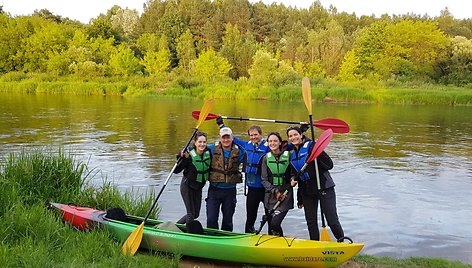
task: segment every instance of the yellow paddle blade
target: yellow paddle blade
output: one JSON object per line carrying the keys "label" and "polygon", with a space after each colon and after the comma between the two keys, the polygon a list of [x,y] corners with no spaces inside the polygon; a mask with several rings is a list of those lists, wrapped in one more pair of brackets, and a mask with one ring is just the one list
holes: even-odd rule
{"label": "yellow paddle blade", "polygon": [[312,102],[311,89],[310,82],[309,78],[305,77],[302,80],[302,92],[304,101],[309,114],[310,115],[312,115]]}
{"label": "yellow paddle blade", "polygon": [[135,254],[139,247],[141,243],[143,235],[144,221],[130,234],[130,235],[123,245],[122,247],[122,251],[124,255],[128,255],[132,256]]}
{"label": "yellow paddle blade", "polygon": [[204,122],[206,118],[212,109],[214,105],[215,100],[213,99],[208,99],[204,104],[200,112],[200,113],[197,126],[196,125],[196,129],[198,129],[200,125]]}
{"label": "yellow paddle blade", "polygon": [[332,241],[328,232],[326,228],[324,227],[323,227],[321,232],[320,239],[322,241]]}

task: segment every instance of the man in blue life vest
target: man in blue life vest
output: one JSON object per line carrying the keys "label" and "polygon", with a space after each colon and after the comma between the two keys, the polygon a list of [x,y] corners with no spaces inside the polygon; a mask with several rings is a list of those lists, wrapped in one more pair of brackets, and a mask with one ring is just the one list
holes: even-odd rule
{"label": "man in blue life vest", "polygon": [[212,156],[211,168],[209,178],[210,185],[208,189],[208,193],[206,201],[207,213],[207,227],[210,228],[218,229],[218,221],[220,208],[222,213],[222,221],[221,230],[233,231],[233,217],[236,205],[236,184],[242,182],[242,175],[240,171],[240,166],[244,159],[244,150],[234,143],[232,131],[229,127],[224,127],[220,129],[220,138],[218,143],[208,145]]}
{"label": "man in blue life vest", "polygon": [[[245,186],[248,189],[246,199],[246,210],[247,216],[245,226],[245,233],[255,233],[254,223],[255,224],[260,203],[264,204],[265,189],[262,183],[260,167],[260,160],[266,153],[270,151],[267,141],[262,139],[262,129],[258,126],[251,126],[248,130],[248,134],[251,140],[242,140],[236,137],[233,138],[234,142],[246,152],[244,165],[245,179]],[[218,117],[216,121],[220,128],[224,127],[224,123],[222,118]]]}

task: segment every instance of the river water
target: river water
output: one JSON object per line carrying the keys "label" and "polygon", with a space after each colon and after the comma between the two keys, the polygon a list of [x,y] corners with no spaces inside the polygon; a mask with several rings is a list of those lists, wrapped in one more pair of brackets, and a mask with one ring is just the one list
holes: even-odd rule
{"label": "river water", "polygon": [[[332,174],[336,184],[338,214],[346,234],[356,242],[365,243],[364,254],[405,258],[411,256],[440,257],[472,264],[472,208],[470,198],[472,187],[472,107],[384,105],[321,104],[313,103],[314,119],[337,118],[347,121],[352,131],[348,134],[335,134],[327,149],[335,164]],[[0,155],[35,147],[65,148],[96,171],[91,183],[99,185],[105,180],[111,181],[122,190],[145,194],[151,189],[159,190],[175,161],[175,154],[187,142],[197,123],[191,116],[191,112],[202,107],[203,101],[174,99],[27,95],[1,95],[0,100]],[[219,100],[211,112],[224,115],[297,121],[307,121],[307,112],[303,102],[278,103],[265,101],[239,102]],[[179,193],[180,174],[172,177],[159,201],[161,219],[177,221],[185,212]],[[283,224],[286,235],[302,238],[309,238],[302,210],[294,209],[289,212]],[[234,219],[236,231],[244,231],[245,203],[242,184],[238,189],[238,203]],[[225,120],[239,138],[246,138],[246,129],[255,122]],[[218,135],[215,121],[207,121],[199,128],[209,134],[209,141],[215,141]],[[266,133],[273,131],[285,132],[286,124],[260,123]],[[203,203],[200,221],[205,224],[205,207]]]}

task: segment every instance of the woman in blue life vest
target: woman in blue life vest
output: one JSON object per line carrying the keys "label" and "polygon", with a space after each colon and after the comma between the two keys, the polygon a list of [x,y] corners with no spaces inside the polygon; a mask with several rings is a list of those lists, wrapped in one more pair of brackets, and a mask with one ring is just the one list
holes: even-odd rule
{"label": "woman in blue life vest", "polygon": [[[344,233],[338,218],[336,207],[336,197],[334,188],[335,184],[329,172],[333,167],[333,163],[330,157],[323,151],[316,159],[318,166],[320,182],[320,190],[318,190],[314,161],[310,162],[305,171],[298,179],[298,188],[297,195],[299,208],[304,208],[305,216],[311,240],[319,240],[318,218],[317,220],[318,210],[318,203],[319,201],[327,221],[329,227],[334,235],[337,239],[344,237]],[[313,145],[312,141],[304,136],[299,126],[292,126],[287,129],[287,134],[289,141],[292,145],[290,160],[293,167],[293,174],[298,172],[304,164],[312,149]]]}
{"label": "woman in blue life vest", "polygon": [[[279,133],[273,132],[269,134],[267,139],[270,150],[261,160],[261,173],[262,183],[266,191],[264,203],[266,211],[271,211],[279,200],[281,202],[271,215],[266,215],[270,218],[268,220],[269,226],[269,234],[283,236],[283,232],[281,224],[288,211],[294,207],[293,188],[291,187],[297,183],[291,179],[290,152],[288,151],[282,151],[282,139]],[[283,194],[287,191],[286,195]]]}
{"label": "woman in blue life vest", "polygon": [[207,135],[202,132],[197,132],[193,140],[194,142],[191,150],[182,157],[175,169],[174,173],[179,173],[183,170],[183,175],[180,187],[181,195],[185,205],[187,214],[182,217],[177,223],[184,223],[189,224],[199,217],[201,207],[202,195],[202,189],[209,177],[211,162],[212,157],[210,151],[207,147]]}

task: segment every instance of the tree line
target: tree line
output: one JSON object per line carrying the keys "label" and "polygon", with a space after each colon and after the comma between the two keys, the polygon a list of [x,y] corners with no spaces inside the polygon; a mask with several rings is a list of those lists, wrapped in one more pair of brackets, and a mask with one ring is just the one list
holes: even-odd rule
{"label": "tree line", "polygon": [[297,81],[304,75],[314,79],[329,78],[344,82],[357,81],[412,81],[464,85],[472,83],[472,19],[455,19],[446,7],[438,17],[412,14],[376,17],[372,16],[358,16],[354,13],[339,12],[332,6],[325,8],[317,0],[307,9],[292,8],[276,4],[267,5],[260,2],[252,4],[245,0],[148,0],[141,15],[135,10],[114,6],[86,24],[56,15],[45,9],[35,11],[32,15],[14,17],[0,7],[0,74],[15,72],[34,73],[49,73],[59,76],[73,75],[84,78],[124,76],[187,77],[203,82],[211,82],[228,79],[238,80],[247,79],[264,85],[279,86]]}

